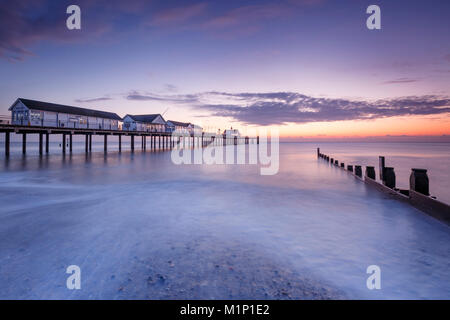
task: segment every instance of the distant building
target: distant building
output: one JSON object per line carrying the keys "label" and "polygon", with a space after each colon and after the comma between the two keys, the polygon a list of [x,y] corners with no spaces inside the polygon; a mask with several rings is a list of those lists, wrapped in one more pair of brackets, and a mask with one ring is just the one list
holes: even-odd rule
{"label": "distant building", "polygon": [[239,130],[231,128],[232,129],[228,129],[224,130],[224,131],[223,135],[229,137],[240,137],[240,133]]}
{"label": "distant building", "polygon": [[11,112],[11,124],[19,125],[53,127],[76,128],[100,129],[111,130],[118,130],[121,119],[116,113],[95,110],[71,106],[57,104],[33,100],[18,98],[9,109]]}
{"label": "distant building", "polygon": [[203,128],[200,126],[193,124],[191,125],[193,126],[192,133],[195,135],[201,135],[203,132]]}
{"label": "distant building", "polygon": [[178,133],[189,134],[193,132],[193,130],[194,126],[190,123],[181,122],[172,120],[168,120],[166,123],[166,131],[170,133],[174,132],[175,131]]}
{"label": "distant building", "polygon": [[127,131],[135,131],[158,132],[165,132],[166,122],[163,117],[159,114],[137,115],[131,115],[127,114],[123,119],[122,130]]}

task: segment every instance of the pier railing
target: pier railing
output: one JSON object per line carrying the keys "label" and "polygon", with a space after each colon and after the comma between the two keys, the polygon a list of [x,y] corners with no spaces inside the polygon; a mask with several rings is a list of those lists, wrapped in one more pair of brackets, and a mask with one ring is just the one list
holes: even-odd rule
{"label": "pier railing", "polygon": [[409,189],[400,189],[396,187],[396,177],[394,167],[386,167],[384,155],[379,157],[379,175],[381,183],[376,180],[376,174],[375,167],[371,166],[365,166],[365,173],[363,177],[362,165],[348,165],[345,167],[345,162],[340,162],[336,159],[320,152],[320,148],[317,148],[317,157],[334,166],[346,171],[351,174],[356,178],[381,191],[392,196],[397,199],[408,203],[425,213],[449,225],[450,225],[450,205],[437,200],[436,197],[431,196],[429,192],[429,180],[426,169],[416,168],[412,168],[409,181]]}
{"label": "pier railing", "polygon": [[[122,152],[122,136],[130,136],[130,148],[132,152],[135,150],[135,137],[141,137],[141,150],[154,149],[171,149],[177,147],[205,147],[209,145],[226,145],[249,144],[253,141],[259,145],[259,137],[238,136],[228,136],[221,134],[213,134],[205,132],[197,134],[185,133],[181,133],[142,131],[127,131],[111,129],[98,129],[76,128],[30,126],[18,125],[14,125],[7,123],[0,123],[0,132],[5,133],[5,156],[10,156],[10,137],[11,133],[22,135],[22,153],[26,155],[27,139],[27,135],[36,133],[39,137],[39,154],[49,153],[49,135],[61,135],[62,139],[62,153],[72,152],[73,139],[73,135],[85,135],[85,153],[92,152],[92,135],[99,135],[104,137],[104,152],[108,151],[108,136],[118,136],[119,152]],[[45,146],[44,143],[44,135],[45,137]]]}

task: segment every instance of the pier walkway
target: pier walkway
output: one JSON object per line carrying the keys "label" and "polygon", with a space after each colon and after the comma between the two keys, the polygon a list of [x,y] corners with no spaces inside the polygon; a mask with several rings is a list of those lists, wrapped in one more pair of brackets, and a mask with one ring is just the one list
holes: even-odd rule
{"label": "pier walkway", "polygon": [[[54,127],[29,126],[6,124],[0,124],[0,132],[5,133],[5,138],[4,147],[6,156],[10,155],[10,140],[11,133],[22,135],[22,153],[26,155],[27,135],[32,134],[39,134],[39,154],[49,153],[49,136],[54,134],[62,136],[62,152],[72,152],[72,143],[74,135],[85,135],[85,152],[92,152],[92,135],[99,135],[104,136],[104,151],[107,152],[108,142],[108,136],[118,136],[119,140],[119,151],[122,151],[122,136],[130,136],[131,151],[134,151],[135,145],[135,137],[141,137],[141,146],[144,151],[148,147],[147,137],[150,141],[150,148],[159,148],[170,149],[176,146],[181,146],[185,147],[192,146],[198,146],[203,147],[211,144],[218,145],[241,144],[243,143],[248,144],[253,140],[259,143],[259,137],[251,138],[247,136],[243,137],[226,137],[221,134],[216,134],[203,132],[202,134],[198,135],[186,133],[156,132],[94,129]],[[44,134],[45,136],[45,152],[44,149]],[[67,136],[69,140],[67,144]]]}

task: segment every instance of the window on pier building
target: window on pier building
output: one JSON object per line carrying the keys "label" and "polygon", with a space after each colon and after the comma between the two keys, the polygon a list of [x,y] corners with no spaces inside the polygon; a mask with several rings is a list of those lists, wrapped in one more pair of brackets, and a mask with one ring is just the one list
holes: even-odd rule
{"label": "window on pier building", "polygon": [[30,113],[30,117],[32,121],[35,120],[41,120],[41,112],[37,111],[31,111]]}

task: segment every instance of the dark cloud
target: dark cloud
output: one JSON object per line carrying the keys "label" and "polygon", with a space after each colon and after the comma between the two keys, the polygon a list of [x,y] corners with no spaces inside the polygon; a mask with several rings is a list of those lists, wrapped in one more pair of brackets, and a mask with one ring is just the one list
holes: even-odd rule
{"label": "dark cloud", "polygon": [[[247,93],[207,92],[185,95],[169,95],[141,94],[134,91],[125,97],[129,100],[142,101],[158,101],[172,103],[183,104],[194,110],[206,112],[210,116],[226,117],[246,124],[265,125],[279,125],[292,123],[326,122],[352,120],[362,120],[411,115],[428,115],[450,113],[450,98],[435,95],[415,96],[387,99],[381,99],[373,101],[356,100],[333,98],[320,98],[292,92]],[[196,117],[205,116],[205,114],[200,114]]]}
{"label": "dark cloud", "polygon": [[[250,5],[233,5],[229,8],[217,6],[211,2],[201,1],[188,4],[182,2],[169,4],[163,0],[150,1],[146,0],[78,0],[74,2],[69,0],[16,0],[12,1],[0,0],[0,57],[13,62],[20,61],[33,54],[33,46],[44,41],[69,43],[74,42],[87,42],[102,36],[107,39],[117,39],[119,35],[139,32],[143,30],[148,30],[152,32],[170,29],[175,31],[184,30],[188,28],[202,32],[215,33],[224,33],[232,36],[241,33],[247,34],[255,32],[270,19],[281,18],[292,14],[294,5],[290,2],[276,3],[262,3]],[[82,25],[80,30],[67,30],[66,25],[67,14],[65,9],[72,4],[78,5],[81,9]],[[299,4],[314,4],[321,1],[315,0],[298,0]]]}
{"label": "dark cloud", "polygon": [[148,24],[157,26],[178,25],[181,23],[184,23],[197,17],[205,13],[207,7],[207,3],[197,3],[195,4],[185,5],[168,9],[162,10],[154,15],[151,20]]}
{"label": "dark cloud", "polygon": [[392,80],[383,82],[383,84],[393,84],[410,83],[419,81],[418,79],[402,78]]}
{"label": "dark cloud", "polygon": [[149,93],[140,93],[136,91],[133,91],[126,95],[126,99],[128,100],[141,101],[162,101],[176,103],[194,103],[198,101],[198,99],[197,95],[171,95],[169,96],[165,95],[160,95]]}
{"label": "dark cloud", "polygon": [[164,87],[165,91],[172,92],[176,92],[178,91],[178,87],[172,84],[165,84]]}
{"label": "dark cloud", "polygon": [[112,98],[106,97],[100,97],[98,98],[81,99],[76,99],[75,102],[82,103],[97,102],[102,101],[106,101],[113,100]]}
{"label": "dark cloud", "polygon": [[[398,116],[441,114],[450,112],[450,98],[429,95],[406,97],[373,101],[362,101],[343,99],[317,98],[290,92],[280,92],[278,93],[244,93],[236,94],[224,93],[223,97],[233,98],[233,103],[207,104],[196,105],[196,108],[210,112],[213,116],[228,117],[234,120],[249,124],[264,125],[281,125],[287,123],[299,123],[373,119]],[[234,103],[240,99],[242,103]]]}
{"label": "dark cloud", "polygon": [[[112,19],[119,14],[140,14],[144,8],[149,6],[148,1],[142,0],[99,0],[95,1],[85,0],[70,1],[66,0],[53,1],[49,0],[16,0],[12,1],[0,0],[0,57],[13,62],[21,61],[27,57],[33,55],[31,48],[34,44],[45,41],[70,43],[75,42],[84,42],[92,40],[114,30],[115,37],[123,28],[117,24],[120,19]],[[81,30],[67,30],[66,21],[69,16],[66,12],[67,6],[77,4],[81,9]]]}

